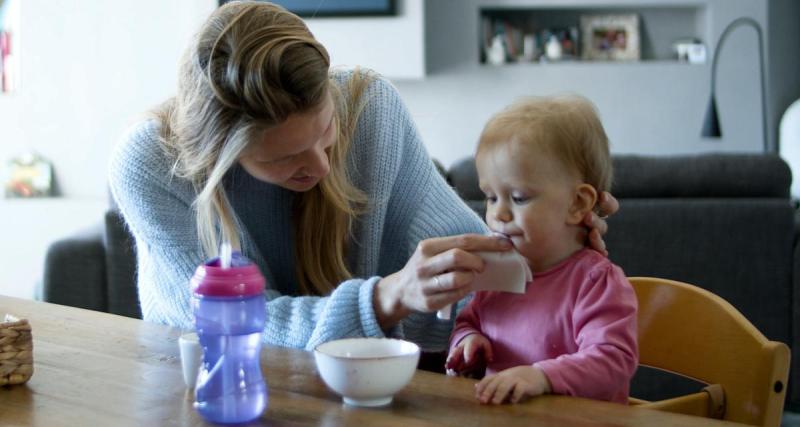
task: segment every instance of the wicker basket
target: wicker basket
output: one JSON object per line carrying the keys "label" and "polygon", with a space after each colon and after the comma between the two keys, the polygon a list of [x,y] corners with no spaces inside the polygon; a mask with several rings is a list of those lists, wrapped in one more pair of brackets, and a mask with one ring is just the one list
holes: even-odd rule
{"label": "wicker basket", "polygon": [[0,323],[0,386],[8,385],[21,384],[27,382],[33,374],[33,367],[32,338],[30,325],[26,319],[18,320],[14,320]]}

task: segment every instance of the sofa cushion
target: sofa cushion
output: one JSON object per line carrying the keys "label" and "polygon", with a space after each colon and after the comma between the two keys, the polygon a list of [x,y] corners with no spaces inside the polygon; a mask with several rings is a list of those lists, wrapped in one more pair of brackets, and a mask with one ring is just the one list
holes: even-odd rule
{"label": "sofa cushion", "polygon": [[618,198],[692,197],[769,197],[788,198],[792,179],[790,167],[779,156],[755,154],[706,154],[663,157],[624,155],[617,155],[612,157],[615,178],[612,187],[612,194]]}
{"label": "sofa cushion", "polygon": [[107,304],[106,289],[104,285],[106,270],[103,256],[104,248],[101,241],[102,228],[99,224],[88,229],[80,231],[70,238],[58,240],[49,246],[45,255],[42,296],[43,301],[98,311],[105,311]]}
{"label": "sofa cushion", "polygon": [[105,233],[103,234],[105,250],[106,279],[107,293],[107,312],[137,318],[142,317],[138,296],[136,277],[136,265],[135,246],[132,236],[128,231],[122,215],[116,210],[108,210],[105,215]]}

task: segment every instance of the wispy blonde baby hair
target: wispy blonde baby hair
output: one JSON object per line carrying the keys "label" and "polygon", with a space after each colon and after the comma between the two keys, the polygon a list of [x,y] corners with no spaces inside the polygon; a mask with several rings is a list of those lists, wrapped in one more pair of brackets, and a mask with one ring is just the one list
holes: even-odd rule
{"label": "wispy blonde baby hair", "polygon": [[561,95],[549,97],[528,97],[520,99],[493,116],[485,126],[480,137],[476,156],[501,145],[515,142],[540,149],[552,154],[567,168],[578,174],[584,182],[593,186],[598,192],[609,190],[613,176],[608,139],[594,105],[587,99],[578,95]]}

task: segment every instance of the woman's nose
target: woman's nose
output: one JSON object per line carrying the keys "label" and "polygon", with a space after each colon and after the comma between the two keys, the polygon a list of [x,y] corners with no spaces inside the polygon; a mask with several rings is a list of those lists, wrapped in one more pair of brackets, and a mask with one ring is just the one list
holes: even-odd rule
{"label": "woman's nose", "polygon": [[318,177],[326,177],[330,171],[329,155],[321,143],[310,150],[306,165],[305,167],[309,174],[310,175]]}

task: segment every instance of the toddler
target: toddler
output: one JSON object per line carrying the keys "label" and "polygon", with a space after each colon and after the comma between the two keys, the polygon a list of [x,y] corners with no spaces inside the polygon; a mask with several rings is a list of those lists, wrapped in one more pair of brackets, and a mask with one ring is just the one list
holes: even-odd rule
{"label": "toddler", "polygon": [[581,221],[595,205],[599,192],[609,190],[612,173],[607,137],[592,104],[581,96],[524,99],[497,114],[486,125],[481,135],[476,155],[480,186],[487,199],[486,223],[494,231],[507,235],[534,273],[523,294],[480,290],[457,317],[446,365],[449,374],[460,374],[484,364],[487,374],[476,386],[476,397],[483,403],[517,402],[546,392],[626,403],[630,380],[638,364],[636,297],[622,270],[599,253],[584,246],[586,231]]}

